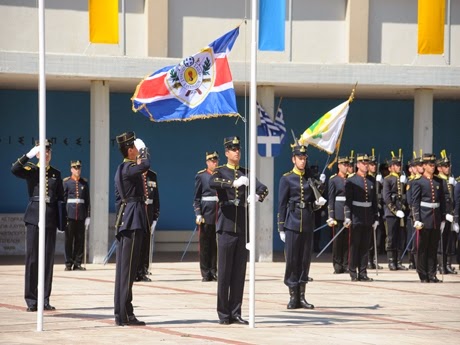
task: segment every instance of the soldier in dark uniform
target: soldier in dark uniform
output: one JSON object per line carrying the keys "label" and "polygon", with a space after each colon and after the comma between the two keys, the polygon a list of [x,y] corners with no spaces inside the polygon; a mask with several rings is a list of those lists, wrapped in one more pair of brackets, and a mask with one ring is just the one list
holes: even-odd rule
{"label": "soldier in dark uniform", "polygon": [[386,247],[388,262],[388,266],[390,270],[408,270],[402,264],[400,259],[403,251],[405,242],[405,233],[404,220],[407,207],[404,194],[405,190],[404,185],[404,179],[405,175],[401,175],[401,157],[396,157],[392,151],[392,157],[388,162],[390,174],[385,177],[383,183],[383,193],[385,221],[387,238],[386,239]]}
{"label": "soldier in dark uniform", "polygon": [[441,157],[437,162],[437,167],[438,173],[436,176],[442,180],[446,203],[446,220],[444,229],[441,229],[441,240],[438,247],[438,272],[444,274],[458,274],[452,266],[452,257],[455,256],[455,242],[457,235],[453,229],[454,203],[454,189],[455,179],[449,175],[451,166],[450,161],[446,154],[445,149],[441,153]]}
{"label": "soldier in dark uniform", "polygon": [[453,230],[452,237],[453,235],[456,239],[452,241],[452,245],[455,249],[456,254],[457,258],[457,263],[460,263],[460,242],[458,238],[460,228],[459,224],[460,206],[460,177],[457,177],[455,181],[454,194],[454,211],[455,209],[454,218]]}
{"label": "soldier in dark uniform", "polygon": [[289,287],[290,300],[287,306],[288,309],[304,308],[313,310],[315,306],[307,302],[305,298],[306,285],[308,281],[309,271],[313,246],[314,212],[326,204],[326,200],[321,196],[318,187],[322,185],[320,181],[315,179],[307,164],[307,150],[305,145],[294,145],[292,151],[292,161],[294,165],[293,169],[282,176],[279,183],[278,228],[281,240],[285,243],[285,257],[286,265],[284,279],[284,284]]}
{"label": "soldier in dark uniform", "polygon": [[[27,312],[33,312],[37,311],[38,285],[38,265],[39,229],[38,225],[39,221],[39,164],[36,165],[28,161],[36,156],[39,159],[39,143],[37,141],[35,146],[26,154],[20,157],[13,165],[11,170],[14,175],[22,179],[26,179],[29,198],[29,202],[24,217],[26,229],[25,287],[25,300],[27,304]],[[52,286],[54,259],[56,238],[56,229],[64,230],[63,225],[59,218],[59,203],[63,203],[64,197],[62,180],[60,171],[49,165],[52,155],[51,142],[46,139],[46,155],[45,159],[46,165],[46,174],[45,204],[46,202],[45,246],[44,310],[56,310],[50,303],[50,297]]]}
{"label": "soldier in dark uniform", "polygon": [[115,198],[117,214],[116,227],[116,237],[118,241],[116,252],[116,268],[114,306],[115,321],[118,326],[144,326],[145,322],[139,320],[134,316],[132,301],[132,288],[138,265],[143,238],[148,229],[148,224],[145,203],[145,198],[143,174],[150,168],[150,156],[144,142],[140,139],[136,139],[135,132],[126,132],[116,137],[120,151],[124,159],[117,169],[115,176]]}
{"label": "soldier in dark uniform", "polygon": [[209,183],[210,177],[218,165],[219,156],[217,151],[212,152],[206,152],[206,160],[207,168],[199,171],[195,177],[195,189],[193,206],[196,218],[195,221],[199,229],[199,241],[200,269],[203,282],[212,281],[217,281],[217,255],[216,228],[218,201],[216,190],[210,188]]}
{"label": "soldier in dark uniform", "polygon": [[[369,169],[368,174],[374,178],[376,182],[375,189],[376,189],[378,206],[379,224],[370,239],[369,250],[369,256],[368,269],[376,269],[376,254],[378,255],[378,246],[382,239],[382,225],[384,224],[383,219],[383,200],[382,196],[383,182],[383,178],[379,171],[378,163],[373,148],[372,150],[372,154],[369,158]],[[375,240],[377,248],[374,248],[374,233],[375,235]],[[378,269],[383,269],[379,264]]]}
{"label": "soldier in dark uniform", "polygon": [[[326,220],[328,225],[333,228],[333,232],[337,231],[343,227],[345,198],[345,184],[348,173],[349,160],[348,157],[338,157],[338,173],[331,176],[329,180],[328,191],[328,206],[329,218]],[[334,239],[332,250],[334,274],[348,273],[348,247],[349,229],[345,228],[335,240]],[[336,236],[334,232],[332,236]]]}
{"label": "soldier in dark uniform", "polygon": [[373,279],[368,277],[367,270],[370,237],[378,225],[378,216],[377,195],[375,189],[375,179],[368,175],[368,170],[369,156],[366,154],[358,154],[356,158],[357,162],[357,172],[348,177],[345,186],[345,190],[346,198],[344,210],[345,215],[344,226],[350,227],[349,270],[352,281],[372,281]]}
{"label": "soldier in dark uniform", "polygon": [[422,283],[428,282],[437,283],[441,281],[436,277],[436,268],[437,260],[436,256],[438,244],[440,239],[440,229],[445,225],[445,195],[442,180],[435,176],[434,177],[436,157],[434,154],[423,154],[423,164],[424,172],[422,176],[413,182],[412,187],[412,209],[414,222],[414,226],[417,231],[416,239],[417,245],[417,272]]}
{"label": "soldier in dark uniform", "polygon": [[[418,172],[417,165],[422,165],[421,159],[414,157],[409,163],[409,171],[410,175],[407,182],[406,187],[406,200],[409,213],[408,214],[406,226],[406,235],[407,241],[406,246],[408,246],[409,258],[409,269],[416,269],[416,255],[415,234],[415,229],[413,225],[412,206],[412,186],[413,182],[421,176]],[[411,241],[411,243],[408,242]]]}
{"label": "soldier in dark uniform", "polygon": [[145,197],[145,205],[147,217],[147,225],[149,230],[145,233],[143,238],[140,257],[137,272],[136,281],[142,281],[149,282],[152,280],[147,276],[150,274],[149,267],[152,257],[152,242],[154,233],[159,216],[160,210],[160,203],[158,186],[157,175],[155,171],[149,170],[143,174],[143,182]]}
{"label": "soldier in dark uniform", "polygon": [[64,187],[64,201],[66,202],[67,214],[67,228],[65,234],[65,271],[76,270],[86,270],[81,265],[83,259],[85,242],[85,227],[88,227],[90,223],[90,194],[89,185],[86,179],[81,177],[81,160],[70,161],[72,175],[63,179]]}
{"label": "soldier in dark uniform", "polygon": [[[231,323],[248,324],[247,320],[241,319],[241,310],[244,287],[247,260],[246,237],[248,218],[247,201],[248,197],[247,188],[249,184],[249,171],[245,168],[238,165],[241,157],[240,148],[240,141],[238,137],[228,137],[224,139],[225,154],[228,163],[215,169],[209,180],[210,187],[217,190],[219,205],[218,218],[216,227],[218,238],[218,268],[217,311],[219,319],[219,324],[227,325]],[[268,188],[257,180],[255,191],[255,199],[262,202],[268,193]]]}

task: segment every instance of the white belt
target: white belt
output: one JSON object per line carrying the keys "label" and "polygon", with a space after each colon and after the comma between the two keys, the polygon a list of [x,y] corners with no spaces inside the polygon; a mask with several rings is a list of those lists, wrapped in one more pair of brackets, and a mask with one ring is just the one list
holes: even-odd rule
{"label": "white belt", "polygon": [[334,199],[337,201],[346,201],[346,197],[344,196],[338,196]]}
{"label": "white belt", "polygon": [[360,207],[370,207],[372,206],[372,202],[366,202],[352,201],[352,205]]}
{"label": "white belt", "polygon": [[69,203],[84,204],[85,202],[85,200],[84,199],[72,198],[71,199],[67,199],[67,203]]}
{"label": "white belt", "polygon": [[150,205],[148,204],[153,204],[153,199],[146,199],[145,202],[145,204]]}
{"label": "white belt", "polygon": [[435,209],[440,207],[440,203],[432,203],[421,201],[420,206],[430,208]]}
{"label": "white belt", "polygon": [[218,201],[218,197],[216,196],[203,196],[201,199],[201,201],[213,201],[217,202]]}

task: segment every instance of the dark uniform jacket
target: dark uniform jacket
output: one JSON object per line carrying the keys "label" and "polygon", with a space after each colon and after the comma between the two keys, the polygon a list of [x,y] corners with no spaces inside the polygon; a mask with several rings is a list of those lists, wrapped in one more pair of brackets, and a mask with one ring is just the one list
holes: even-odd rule
{"label": "dark uniform jacket", "polygon": [[454,215],[454,186],[448,183],[448,181],[449,177],[443,174],[437,174],[439,175],[435,175],[442,181],[445,198],[445,213],[448,214]]}
{"label": "dark uniform jacket", "polygon": [[206,224],[215,224],[217,219],[217,214],[218,202],[217,194],[216,190],[212,189],[209,184],[211,173],[207,168],[198,172],[195,177],[195,189],[193,207],[194,205],[194,211],[196,216],[201,215],[204,219]]}
{"label": "dark uniform jacket", "polygon": [[460,177],[457,177],[456,182],[457,180],[457,183],[454,188],[454,221],[455,223],[459,223],[460,205]]}
{"label": "dark uniform jacket", "polygon": [[375,221],[378,221],[378,213],[377,196],[375,188],[375,180],[371,175],[361,176],[358,173],[348,176],[345,186],[345,190],[346,198],[344,210],[345,214],[345,218],[349,218],[352,220],[352,224],[372,225]]}
{"label": "dark uniform jacket", "polygon": [[[24,222],[35,225],[38,225],[39,219],[39,166],[29,162],[29,159],[25,154],[13,164],[11,171],[16,176],[27,181],[27,186],[29,198],[29,202],[24,217]],[[59,227],[63,231],[62,222],[59,222],[58,202],[63,202],[64,198],[63,185],[60,171],[49,165],[46,169],[46,174],[45,178],[46,182],[45,198],[46,202],[46,227],[53,228]]]}
{"label": "dark uniform jacket", "polygon": [[63,182],[64,186],[64,200],[66,204],[67,214],[67,218],[75,220],[83,220],[87,217],[90,217],[90,194],[89,185],[86,179],[82,178],[78,180],[75,179],[70,176],[65,178]]}
{"label": "dark uniform jacket", "polygon": [[149,226],[151,226],[151,223],[158,220],[160,212],[160,202],[158,186],[157,175],[154,171],[148,170],[146,175],[144,175],[144,190],[146,198],[145,203],[147,206],[147,215],[149,223]]}
{"label": "dark uniform jacket", "polygon": [[342,221],[344,220],[344,216],[345,194],[345,188],[346,178],[342,177],[337,174],[330,176],[328,188],[328,210],[329,218]]}
{"label": "dark uniform jacket", "polygon": [[403,185],[400,181],[400,177],[397,173],[392,172],[384,178],[383,183],[383,187],[384,213],[385,217],[396,217],[397,210],[406,211],[407,207],[405,198]]}
{"label": "dark uniform jacket", "polygon": [[412,189],[414,181],[420,178],[422,176],[419,174],[413,174],[411,175],[410,175],[406,184],[406,203],[408,207],[408,214],[410,215],[411,219],[413,219],[412,214]]}
{"label": "dark uniform jacket", "polygon": [[115,175],[115,199],[117,214],[118,215],[123,204],[124,210],[122,214],[121,220],[117,230],[118,233],[125,230],[137,230],[141,229],[145,231],[148,225],[145,207],[144,183],[142,174],[150,168],[150,159],[147,153],[141,160],[140,164],[136,164],[136,162],[126,159],[119,166]]}
{"label": "dark uniform jacket", "polygon": [[441,221],[443,221],[445,217],[445,198],[442,180],[435,176],[431,180],[424,176],[422,176],[413,182],[412,188],[412,209],[414,221],[419,221],[423,223],[425,228],[432,229],[439,229]]}
{"label": "dark uniform jacket", "polygon": [[[243,185],[238,188],[232,187],[233,181],[242,176],[248,176],[248,170],[243,167],[227,164],[216,168],[209,180],[210,187],[217,190],[219,202],[218,221],[216,227],[217,231],[240,233],[244,234],[248,220],[247,205],[247,198],[248,196],[246,191],[247,187]],[[256,183],[256,193],[259,197],[261,203],[268,194],[268,188],[257,180]]]}
{"label": "dark uniform jacket", "polygon": [[313,178],[309,170],[306,170],[304,174],[295,168],[285,174],[280,178],[279,186],[278,225],[278,229],[280,232],[286,229],[302,232],[302,231],[313,230],[315,217],[313,211],[320,208],[313,204],[316,198],[310,183],[314,184],[316,188],[320,187],[321,183]]}

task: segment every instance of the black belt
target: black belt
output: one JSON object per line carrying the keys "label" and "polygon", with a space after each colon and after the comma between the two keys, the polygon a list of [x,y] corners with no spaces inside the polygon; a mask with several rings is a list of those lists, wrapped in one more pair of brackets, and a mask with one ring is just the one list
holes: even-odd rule
{"label": "black belt", "polygon": [[140,197],[130,197],[121,201],[124,203],[130,203],[141,202],[145,202],[145,200],[146,200],[144,196]]}
{"label": "black belt", "polygon": [[311,203],[301,201],[303,202],[289,202],[291,208],[297,208],[304,209],[310,207],[311,207]]}
{"label": "black belt", "polygon": [[[55,198],[51,198],[48,196],[45,197],[45,202],[48,203],[55,203],[57,200]],[[38,202],[40,201],[40,197],[38,196],[34,196],[29,198],[30,201]]]}
{"label": "black belt", "polygon": [[223,201],[219,202],[219,205],[222,206],[234,206],[245,207],[247,205],[246,202],[243,202],[239,199],[232,199],[234,200]]}

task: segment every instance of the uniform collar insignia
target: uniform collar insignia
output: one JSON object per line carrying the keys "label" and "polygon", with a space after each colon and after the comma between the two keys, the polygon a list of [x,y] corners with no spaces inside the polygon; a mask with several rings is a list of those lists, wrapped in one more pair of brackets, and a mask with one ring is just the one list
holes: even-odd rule
{"label": "uniform collar insignia", "polygon": [[303,172],[299,170],[295,167],[294,166],[293,171],[296,175],[303,176],[305,172],[304,170]]}
{"label": "uniform collar insignia", "polygon": [[226,166],[231,169],[234,170],[238,170],[239,168],[239,166],[232,165],[228,163],[227,162]]}

